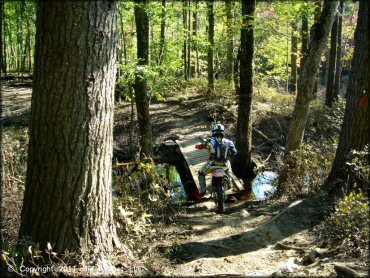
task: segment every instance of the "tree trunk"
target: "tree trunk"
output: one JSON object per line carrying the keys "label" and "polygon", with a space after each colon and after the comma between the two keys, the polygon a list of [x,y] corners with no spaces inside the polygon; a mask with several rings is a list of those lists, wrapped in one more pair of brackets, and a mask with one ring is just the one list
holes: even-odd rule
{"label": "tree trunk", "polygon": [[[7,54],[6,47],[7,49],[6,36],[6,18],[5,5],[5,1],[2,1],[2,6],[1,4],[2,9],[1,13],[3,18],[3,20],[1,20],[1,27],[0,25],[1,30],[1,34],[2,44],[1,42],[3,52],[2,53],[1,62],[2,70],[5,78],[7,75]],[[0,79],[2,79],[1,77],[0,75]]]}
{"label": "tree trunk", "polygon": [[28,72],[32,72],[32,66],[31,62],[33,58],[32,56],[32,52],[31,47],[32,49],[31,42],[31,28],[30,19],[28,15],[27,18],[27,36],[26,41],[25,54],[24,52],[25,59],[28,55],[28,60],[27,58],[28,64],[28,68],[27,66]]}
{"label": "tree trunk", "polygon": [[[152,132],[149,110],[149,104],[147,83],[144,71],[142,71],[137,74],[135,81],[135,99],[139,126],[140,146],[141,150],[140,155],[142,159],[146,157],[153,157]],[[149,63],[149,19],[145,7],[147,3],[147,0],[141,0],[139,5],[135,5],[135,18],[137,34],[137,50],[138,64],[141,66],[147,66]]]}
{"label": "tree trunk", "polygon": [[189,80],[191,76],[191,0],[188,0],[188,4],[187,5],[188,9],[188,13],[187,18],[188,19],[187,26],[187,71],[188,77],[187,79]]}
{"label": "tree trunk", "polygon": [[234,42],[232,26],[232,22],[233,18],[232,14],[233,4],[233,0],[226,0],[225,3],[226,14],[226,18],[227,22],[226,23],[227,29],[226,34],[227,32],[227,45],[226,66],[226,78],[229,83],[231,83],[233,79],[233,54]]}
{"label": "tree trunk", "polygon": [[[322,0],[316,0],[314,4],[315,4],[314,22],[315,23],[317,23],[319,20],[321,13],[322,4]],[[316,79],[315,84],[313,90],[313,98],[316,99],[318,90],[319,78],[320,77],[319,70],[318,71],[316,75]],[[312,28],[311,31],[312,33]]]}
{"label": "tree trunk", "polygon": [[209,44],[207,56],[207,65],[208,85],[207,94],[213,94],[214,92],[214,63],[213,59],[214,52],[213,47],[214,49],[214,11],[213,6],[214,4],[212,0],[207,0],[208,22],[208,40]]}
{"label": "tree trunk", "polygon": [[343,4],[343,0],[340,1],[339,12],[340,14],[338,20],[338,25],[337,44],[336,63],[335,70],[336,68],[335,75],[334,88],[333,95],[334,101],[337,101],[338,99],[340,89],[341,69],[341,62],[342,50],[341,52],[342,44],[342,24]]}
{"label": "tree trunk", "polygon": [[113,251],[114,245],[118,246],[112,211],[111,174],[111,165],[113,146],[113,123],[115,71],[117,41],[117,4],[113,2],[97,1],[92,2],[50,1],[39,1],[39,14],[37,28],[34,79],[32,101],[32,110],[26,184],[21,220],[20,237],[29,236],[33,242],[40,243],[40,250],[44,250],[47,242],[51,243],[54,251],[59,253],[67,250],[83,254],[95,251],[103,253]]}
{"label": "tree trunk", "polygon": [[255,0],[247,0],[242,2],[242,6],[243,26],[241,30],[240,72],[240,87],[238,111],[237,126],[237,131],[236,146],[238,150],[238,155],[233,164],[233,169],[236,176],[243,179],[245,188],[249,191],[251,191],[251,183],[255,176],[254,167],[255,166],[252,159],[252,124],[251,119],[253,88],[253,71],[254,49],[254,22]]}
{"label": "tree trunk", "polygon": [[307,56],[308,52],[308,31],[309,33],[308,26],[308,18],[306,12],[307,11],[304,11],[302,17],[302,25],[301,34],[302,40],[301,51],[300,68],[300,72],[302,71],[304,62]]}
{"label": "tree trunk", "polygon": [[326,46],[330,30],[333,24],[335,18],[336,10],[338,6],[338,1],[325,0],[323,10],[319,20],[312,28],[312,32],[309,45],[309,52],[298,81],[298,92],[296,100],[286,144],[286,152],[297,150],[302,142],[306,124],[309,109],[309,105],[312,98],[312,94],[315,81],[315,77],[319,67],[321,56]]}
{"label": "tree trunk", "polygon": [[337,45],[338,23],[339,15],[337,14],[335,18],[335,20],[332,27],[331,34],[330,46],[329,59],[328,74],[327,83],[326,96],[325,103],[328,107],[332,107],[333,103],[334,95],[334,85],[335,69],[336,63]]}
{"label": "tree trunk", "polygon": [[199,76],[198,75],[199,71],[199,60],[197,43],[198,27],[198,11],[197,13],[198,6],[198,0],[194,0],[195,7],[193,11],[192,34],[192,42],[193,48],[195,52],[195,61],[194,59],[191,68],[191,74],[190,72],[191,77]]}
{"label": "tree trunk", "polygon": [[234,60],[233,71],[233,77],[235,89],[236,95],[239,96],[240,92],[239,75],[239,70],[240,52],[241,52],[240,47],[239,47],[238,51],[237,56]]}
{"label": "tree trunk", "polygon": [[184,72],[184,76],[185,80],[188,80],[188,70],[187,65],[188,67],[187,58],[187,45],[188,47],[187,38],[188,40],[187,31],[187,14],[188,16],[187,10],[187,6],[188,0],[183,0],[183,41],[184,39],[183,46],[183,54]]}
{"label": "tree trunk", "polygon": [[[167,0],[162,0],[162,4],[161,23],[160,38],[159,55],[157,61],[158,66],[160,67],[164,58],[165,50],[165,36],[166,18],[166,6]],[[161,68],[159,72],[161,76],[163,75],[163,71]]]}
{"label": "tree trunk", "polygon": [[297,38],[295,34],[295,33],[297,30],[297,25],[294,23],[292,23],[292,27],[291,44],[291,75],[290,82],[291,80],[290,87],[290,91],[291,93],[295,93],[297,89],[297,57],[298,45]]}
{"label": "tree trunk", "polygon": [[199,60],[198,41],[198,12],[199,0],[195,0],[195,10],[193,13],[193,38],[195,38],[194,49],[195,49],[196,59],[195,71],[197,76],[201,75],[200,74]]}
{"label": "tree trunk", "polygon": [[369,121],[370,117],[369,100],[370,84],[369,86],[370,66],[369,50],[370,48],[370,21],[369,17],[370,13],[370,6],[368,1],[360,1],[358,19],[355,35],[355,46],[350,75],[346,94],[347,98],[345,112],[337,150],[335,159],[333,163],[331,172],[325,185],[327,186],[341,179],[345,180],[348,173],[346,170],[346,162],[348,162],[348,156],[352,150],[362,151],[364,147],[370,143],[370,128]]}

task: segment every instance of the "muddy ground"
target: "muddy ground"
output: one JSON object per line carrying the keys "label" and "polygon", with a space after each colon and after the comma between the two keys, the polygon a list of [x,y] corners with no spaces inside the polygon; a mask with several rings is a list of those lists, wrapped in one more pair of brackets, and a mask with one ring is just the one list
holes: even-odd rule
{"label": "muddy ground", "polygon": [[[226,213],[222,215],[216,213],[213,201],[206,201],[188,206],[183,214],[161,231],[160,240],[154,243],[151,249],[156,249],[162,258],[152,262],[150,274],[170,276],[278,276],[334,276],[339,273],[344,277],[349,275],[341,271],[343,264],[362,275],[367,274],[367,263],[361,260],[347,259],[335,250],[329,250],[323,242],[316,242],[311,232],[314,226],[323,220],[324,205],[328,198],[324,194],[303,200],[292,202],[275,200],[261,201],[234,201],[227,204]],[[151,104],[155,150],[159,150],[162,143],[168,140],[185,139],[198,135],[207,136],[216,115],[227,125],[229,135],[232,139],[235,131],[236,105],[232,103],[225,107],[219,103],[211,103],[200,94],[195,94],[179,99],[169,97],[163,102]],[[274,139],[273,143],[266,144],[267,148],[256,148],[256,156],[263,161],[277,145],[283,145],[284,141],[283,136],[287,131],[289,117],[279,115],[270,104],[256,103],[254,107],[255,127],[270,139]],[[2,87],[2,124],[6,126],[29,126],[31,87],[12,83],[13,86],[6,85]],[[123,102],[116,105],[114,136],[114,155],[118,160],[131,159],[129,136],[130,126],[131,106],[129,102]],[[255,147],[265,143],[261,135],[256,133],[253,138]],[[133,146],[137,146],[137,126],[134,126]]]}

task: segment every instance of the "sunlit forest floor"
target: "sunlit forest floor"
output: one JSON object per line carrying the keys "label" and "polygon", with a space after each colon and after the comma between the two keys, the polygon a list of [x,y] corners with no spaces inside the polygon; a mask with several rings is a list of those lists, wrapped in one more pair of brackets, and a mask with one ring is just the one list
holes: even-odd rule
{"label": "sunlit forest floor", "polygon": [[[362,274],[367,273],[367,262],[363,259],[350,259],[338,249],[329,248],[325,242],[319,241],[313,232],[314,227],[322,220],[322,203],[314,199],[307,202],[298,200],[309,195],[316,189],[312,187],[299,191],[295,199],[259,201],[255,200],[227,202],[227,213],[223,215],[216,214],[213,201],[206,201],[178,209],[171,221],[164,222],[155,231],[155,235],[141,240],[143,246],[133,251],[134,255],[146,259],[136,260],[145,265],[145,270],[135,267],[127,269],[127,274],[136,275],[194,276],[213,275],[262,276],[332,276],[338,274],[338,265],[344,264]],[[228,138],[235,140],[235,128],[237,113],[237,105],[232,87],[222,82],[216,83],[216,96],[204,96],[205,83],[197,80],[180,92],[174,92],[164,95],[164,101],[152,100],[150,108],[153,124],[153,131],[156,156],[161,156],[160,147],[167,140],[183,140],[199,135],[208,136],[211,124],[218,120],[226,125]],[[2,208],[5,227],[2,232],[5,242],[14,243],[18,233],[26,169],[28,130],[30,115],[30,101],[31,91],[30,82],[5,84],[2,91],[3,157],[9,174],[3,177]],[[256,88],[253,109],[253,153],[260,169],[278,171],[285,139],[294,102],[294,96],[261,85]],[[127,100],[116,104],[114,135],[114,158],[120,161],[131,160],[129,136],[131,111],[131,104]],[[326,130],[324,124],[333,125],[333,119],[341,115],[323,113],[323,89],[321,89],[313,106],[306,133],[309,142],[336,132]],[[329,161],[334,154],[335,148],[331,146],[323,153]],[[138,145],[136,124],[133,129],[132,144],[136,149]],[[322,177],[312,177],[312,182],[319,183]],[[297,177],[294,182],[298,184],[302,182],[302,177]]]}

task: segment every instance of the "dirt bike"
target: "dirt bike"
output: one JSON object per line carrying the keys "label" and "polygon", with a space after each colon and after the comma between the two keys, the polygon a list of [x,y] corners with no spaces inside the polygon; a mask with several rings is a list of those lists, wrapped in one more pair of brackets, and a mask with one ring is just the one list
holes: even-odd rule
{"label": "dirt bike", "polygon": [[225,211],[225,206],[226,194],[225,192],[227,188],[228,182],[229,177],[225,174],[225,168],[227,169],[226,167],[220,166],[210,166],[213,170],[211,174],[211,186],[212,190],[211,195],[213,196],[215,203],[217,207],[217,212],[220,213],[224,213]]}

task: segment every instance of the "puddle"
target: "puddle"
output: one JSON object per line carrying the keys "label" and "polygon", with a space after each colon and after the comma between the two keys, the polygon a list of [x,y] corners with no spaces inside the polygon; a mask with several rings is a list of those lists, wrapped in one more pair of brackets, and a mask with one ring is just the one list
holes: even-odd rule
{"label": "puddle", "polygon": [[274,180],[279,176],[276,172],[268,171],[264,171],[259,173],[258,173],[252,184],[252,188],[253,194],[254,194],[256,199],[265,199],[269,197],[275,192],[276,188],[276,187],[272,185]]}
{"label": "puddle", "polygon": [[174,204],[178,204],[186,200],[187,196],[181,179],[179,174],[175,166],[167,164],[158,164],[156,169],[158,174],[163,176],[167,178],[168,183],[170,186],[170,192],[171,200]]}

